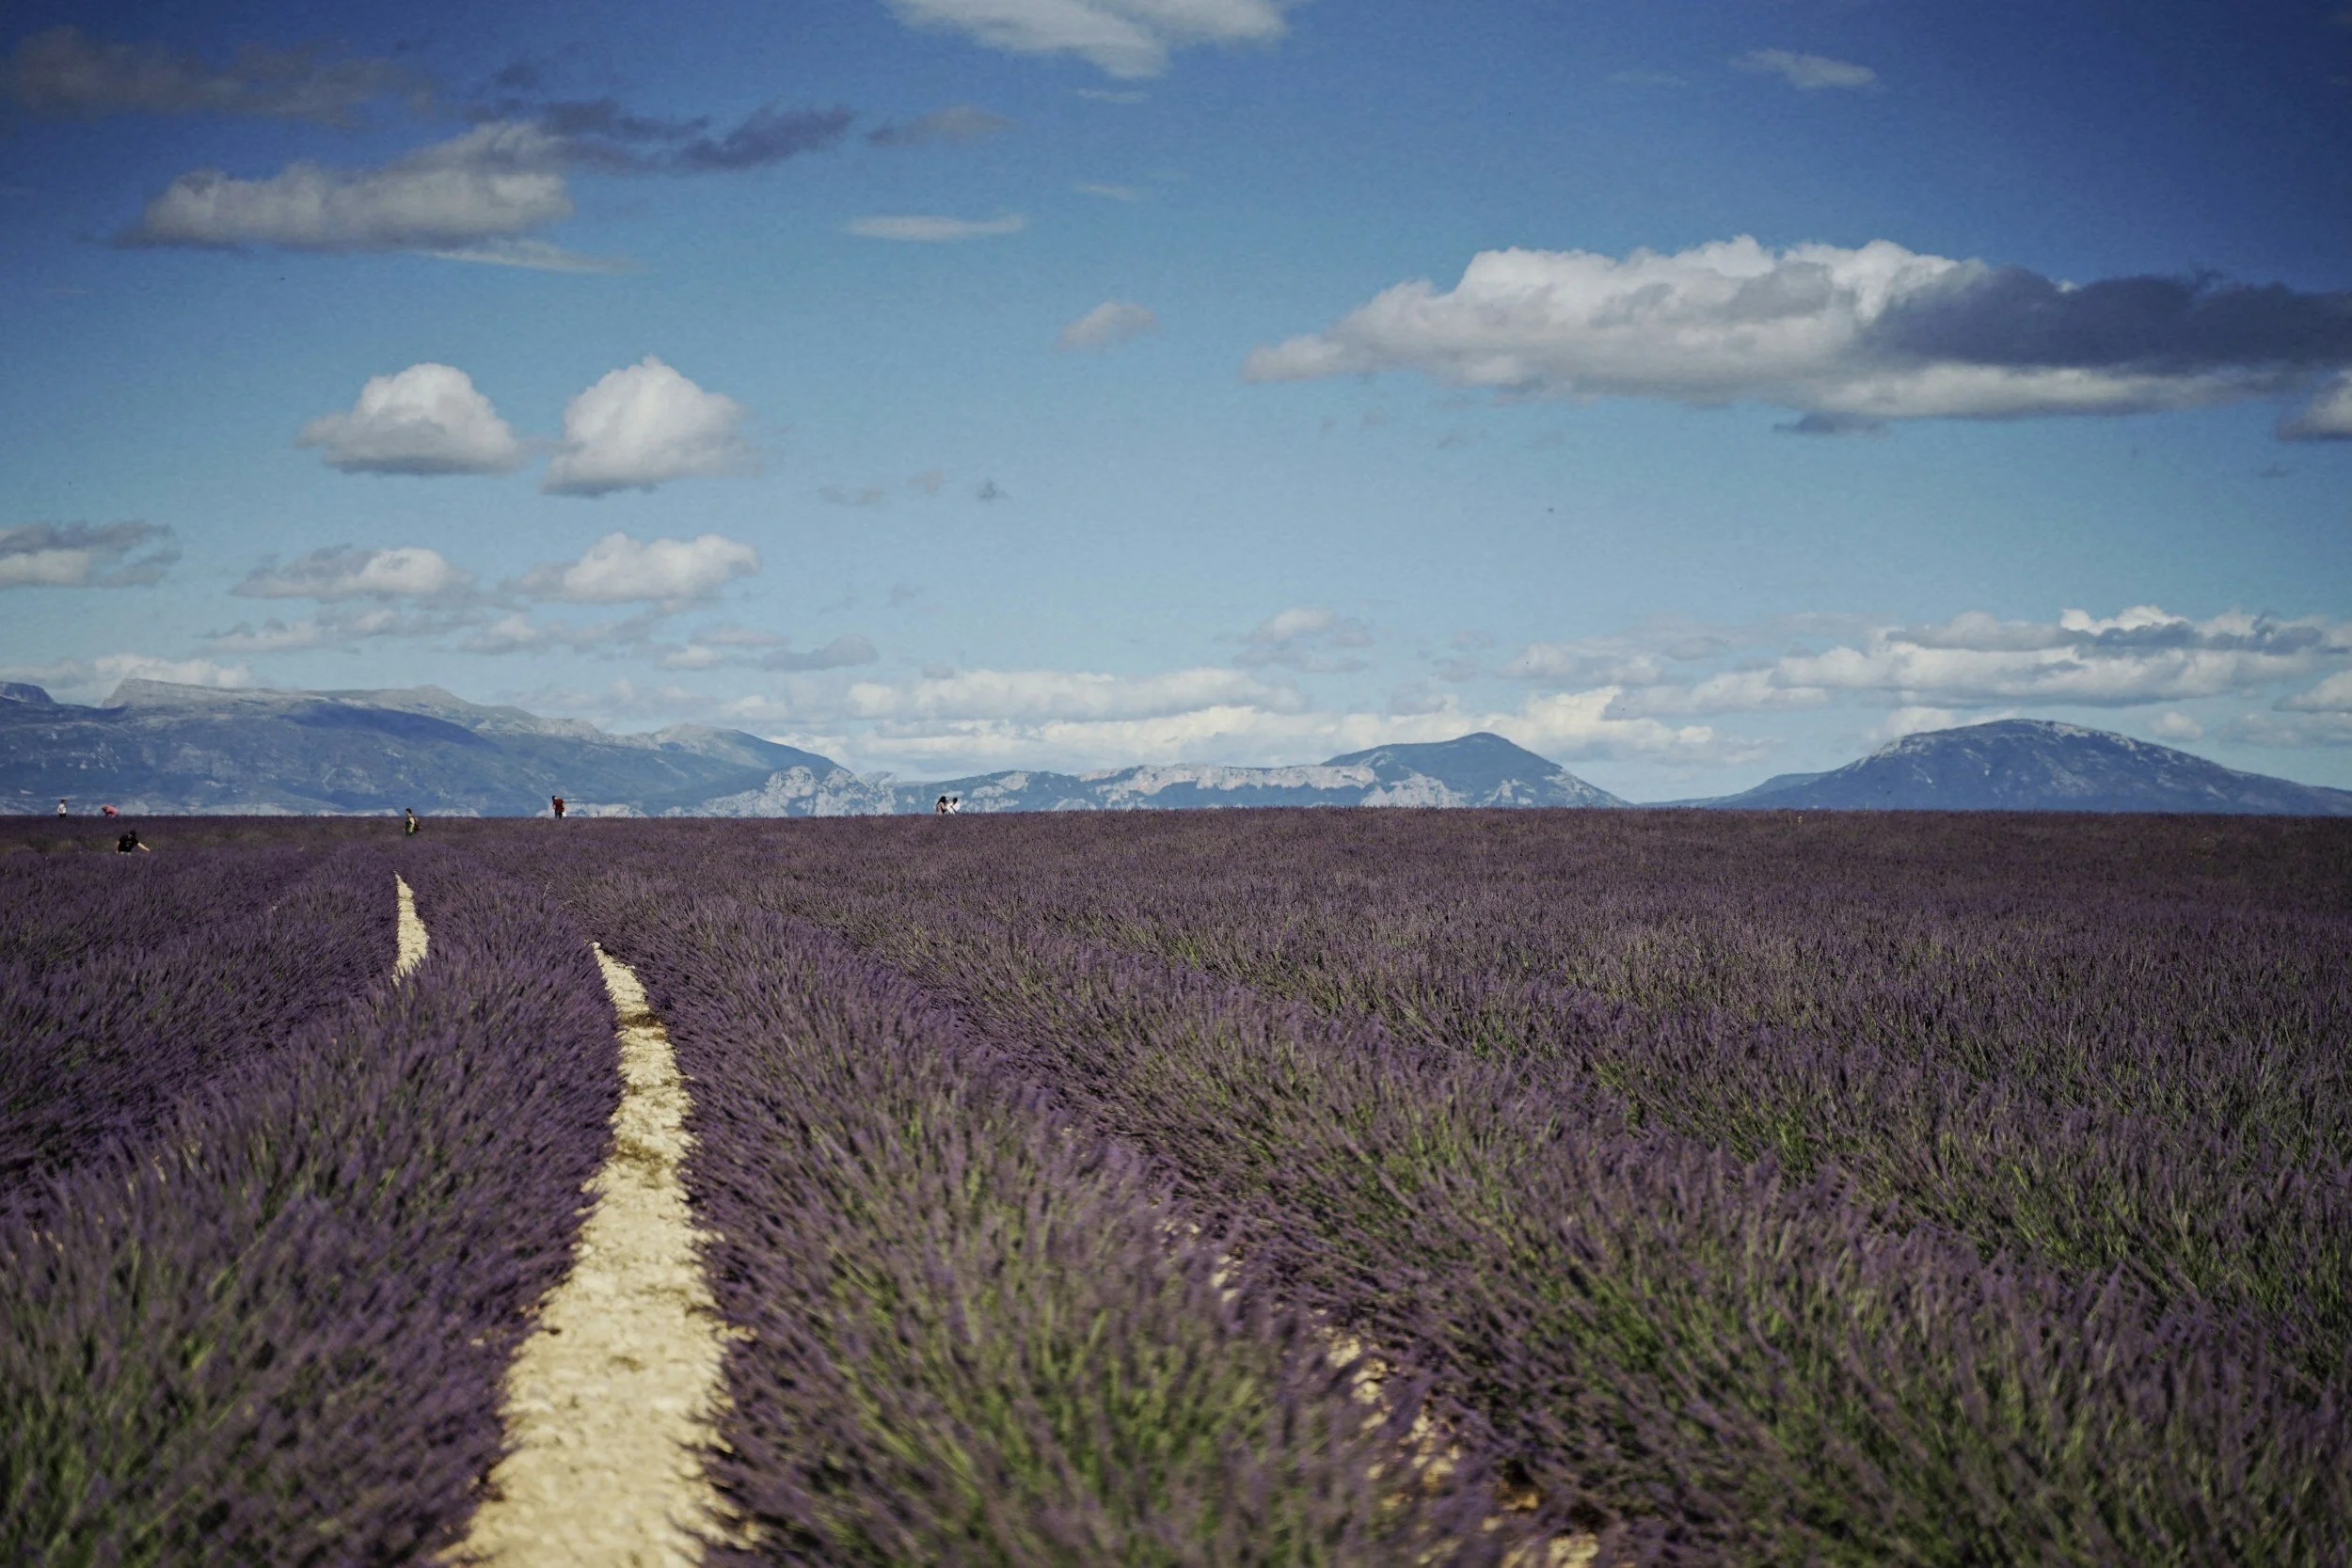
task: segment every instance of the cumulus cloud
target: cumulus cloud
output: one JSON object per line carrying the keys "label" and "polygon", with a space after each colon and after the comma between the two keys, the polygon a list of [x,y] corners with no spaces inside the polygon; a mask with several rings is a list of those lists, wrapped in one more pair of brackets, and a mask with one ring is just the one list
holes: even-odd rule
{"label": "cumulus cloud", "polygon": [[1057,345],[1064,350],[1100,350],[1124,343],[1158,328],[1157,314],[1137,303],[1112,300],[1102,303],[1062,327]]}
{"label": "cumulus cloud", "polygon": [[182,175],[148,204],[139,222],[120,238],[132,245],[230,247],[258,245],[331,252],[459,247],[525,233],[571,215],[573,206],[561,167],[562,144],[533,124],[493,122],[373,168],[343,169],[302,160],[265,179],[245,180],[212,167]]}
{"label": "cumulus cloud", "polygon": [[564,443],[548,466],[542,488],[549,493],[596,496],[628,488],[647,488],[681,477],[755,472],[758,456],[740,433],[748,410],[732,399],[704,389],[656,356],[650,355],[638,364],[612,371],[572,400],[564,413]]}
{"label": "cumulus cloud", "polygon": [[912,26],[961,32],[986,47],[1017,54],[1075,54],[1117,79],[1140,79],[1163,73],[1174,50],[1187,45],[1265,43],[1279,39],[1287,29],[1282,13],[1294,0],[887,0],[893,11]]}
{"label": "cumulus cloud", "polygon": [[68,24],[22,39],[4,75],[8,96],[30,116],[54,119],[94,119],[121,114],[169,115],[201,114],[307,119],[328,124],[347,124],[362,105],[386,93],[404,92],[421,99],[421,84],[391,60],[329,57],[309,49],[274,50],[252,44],[241,47],[228,66],[216,67],[156,42],[99,42]]}
{"label": "cumulus cloud", "polygon": [[262,598],[302,598],[329,602],[364,598],[448,598],[465,594],[474,579],[435,550],[418,546],[362,550],[345,545],[316,549],[283,566],[265,565],[255,570],[230,591],[240,596]]}
{"label": "cumulus cloud", "polygon": [[752,546],[713,532],[690,540],[660,538],[642,543],[618,531],[596,541],[577,562],[545,564],[529,573],[518,585],[523,593],[538,597],[581,603],[653,602],[677,607],[705,597],[734,578],[756,573],[761,568],[758,553]]}
{"label": "cumulus cloud", "polygon": [[161,580],[167,567],[180,557],[167,543],[171,530],[137,520],[110,524],[34,524],[0,529],[0,589],[19,587],[83,587],[114,588],[147,585]]}
{"label": "cumulus cloud", "polygon": [[2280,426],[2280,436],[2286,439],[2312,440],[2352,440],[2352,371],[2341,372],[2322,386],[2307,404]]}
{"label": "cumulus cloud", "polygon": [[967,144],[991,138],[1012,129],[1015,121],[965,103],[939,109],[903,124],[885,125],[866,134],[868,142],[877,146],[898,148]]}
{"label": "cumulus cloud", "polygon": [[1919,254],[1883,239],[1855,249],[1812,244],[1773,251],[1744,236],[1668,255],[1640,249],[1622,259],[1581,251],[1501,250],[1477,255],[1450,292],[1420,279],[1388,289],[1324,331],[1252,351],[1244,372],[1252,381],[1303,380],[1409,368],[1447,384],[1518,396],[1659,398],[1707,406],[1748,399],[1797,410],[1804,433],[1837,433],[1889,420],[2131,413],[2186,407],[2277,391],[2313,370],[2352,362],[2352,293],[2313,293],[2200,279],[2122,278],[2073,287],[2015,268]]}
{"label": "cumulus cloud", "polygon": [[1876,86],[1878,77],[1870,68],[1824,56],[1774,48],[1751,51],[1732,59],[1733,68],[1747,71],[1778,76],[1796,88],[1808,91],[1825,88],[1864,89]]}
{"label": "cumulus cloud", "polygon": [[844,230],[855,236],[910,243],[940,243],[1008,235],[1021,231],[1026,225],[1025,214],[1009,214],[991,220],[975,220],[928,214],[879,215],[855,218],[846,225]]}
{"label": "cumulus cloud", "polygon": [[1359,619],[1342,616],[1326,607],[1304,606],[1288,608],[1264,620],[1244,637],[1245,648],[1233,662],[1243,668],[1282,667],[1307,673],[1352,673],[1368,667],[1362,658],[1332,651],[1370,646],[1374,641],[1371,627]]}
{"label": "cumulus cloud", "polygon": [[523,443],[462,370],[425,361],[392,374],[370,378],[350,411],[321,416],[303,426],[296,444],[325,448],[325,462],[343,471],[427,475],[502,473],[519,467],[527,456]]}

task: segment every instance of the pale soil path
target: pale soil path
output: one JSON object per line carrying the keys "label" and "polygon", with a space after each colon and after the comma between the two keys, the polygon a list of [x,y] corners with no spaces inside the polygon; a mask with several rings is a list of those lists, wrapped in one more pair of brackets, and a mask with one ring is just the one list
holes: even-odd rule
{"label": "pale soil path", "polygon": [[416,969],[425,958],[429,944],[429,936],[418,914],[412,890],[405,879],[396,876],[395,880],[398,913],[395,978],[404,978]]}
{"label": "pale soil path", "polygon": [[596,953],[619,1018],[625,1094],[613,1119],[613,1152],[588,1188],[596,1200],[580,1238],[571,1273],[541,1304],[537,1325],[509,1370],[503,1411],[512,1450],[490,1475],[490,1494],[453,1558],[504,1568],[688,1568],[700,1560],[703,1541],[726,1530],[720,1498],[704,1475],[700,1453],[714,1443],[725,1330],[700,1273],[693,1227],[678,1169],[692,1142],[682,1127],[689,1101],[666,1036],[634,974],[598,948]]}

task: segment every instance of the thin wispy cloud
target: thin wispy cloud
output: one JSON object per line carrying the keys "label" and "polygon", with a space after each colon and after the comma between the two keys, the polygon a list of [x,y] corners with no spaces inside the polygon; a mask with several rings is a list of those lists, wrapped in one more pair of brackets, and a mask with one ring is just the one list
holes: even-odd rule
{"label": "thin wispy cloud", "polygon": [[956,104],[930,113],[905,123],[883,125],[866,134],[869,144],[890,148],[916,148],[943,145],[966,145],[990,139],[1014,129],[1015,121],[968,104]]}
{"label": "thin wispy cloud", "polygon": [[1866,66],[1816,55],[1775,48],[1750,51],[1732,59],[1731,66],[1743,71],[1777,76],[1798,90],[1811,91],[1828,88],[1856,90],[1875,87],[1879,81],[1876,71]]}
{"label": "thin wispy cloud", "polygon": [[1114,347],[1157,330],[1160,320],[1152,309],[1133,302],[1113,300],[1101,303],[1063,327],[1057,341],[1060,349],[1098,351]]}
{"label": "thin wispy cloud", "polygon": [[178,116],[201,115],[301,119],[330,125],[349,124],[373,101],[397,93],[421,110],[430,93],[416,73],[389,59],[342,56],[313,49],[241,45],[224,66],[154,41],[101,41],[66,24],[21,39],[0,76],[8,97],[26,114],[41,119],[98,119],[119,115]]}
{"label": "thin wispy cloud", "polygon": [[1023,55],[1071,55],[1085,59],[1114,78],[1137,79],[1163,74],[1175,50],[1199,44],[1264,44],[1279,39],[1287,29],[1283,13],[1292,0],[887,0],[892,11],[911,26],[960,33],[985,47]]}
{"label": "thin wispy cloud", "polygon": [[846,232],[861,237],[899,242],[933,244],[1010,235],[1025,229],[1027,220],[1025,214],[1009,214],[987,221],[930,214],[878,215],[856,218],[844,225]]}

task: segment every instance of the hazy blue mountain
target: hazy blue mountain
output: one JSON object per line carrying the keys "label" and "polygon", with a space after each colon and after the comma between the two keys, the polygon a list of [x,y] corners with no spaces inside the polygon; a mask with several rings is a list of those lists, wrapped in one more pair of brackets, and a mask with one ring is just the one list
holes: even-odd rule
{"label": "hazy blue mountain", "polygon": [[1537,755],[1491,734],[1474,734],[1449,742],[1389,747],[1337,756],[1322,764],[1265,767],[1193,764],[1150,765],[1080,775],[1021,769],[922,784],[824,774],[811,768],[781,770],[755,790],[678,810],[678,815],[779,816],[917,813],[932,810],[940,795],[958,796],[965,812],[1231,808],[1253,806],[1620,806],[1624,802]]}
{"label": "hazy blue mountain", "polygon": [[681,724],[651,735],[614,736],[582,721],[544,719],[519,708],[470,703],[437,688],[322,691],[228,691],[150,681],[127,681],[100,707],[57,704],[38,686],[0,685],[0,812],[46,814],[63,794],[83,813],[107,801],[132,813],[318,813],[537,814],[557,792],[583,815],[789,816],[925,813],[951,794],[970,812],[1212,808],[1253,806],[1616,806],[1624,803],[1542,757],[1489,734],[1442,743],[1387,747],[1299,766],[1152,765],[1080,775],[1024,769],[926,783],[854,774],[828,758],[739,732]]}
{"label": "hazy blue mountain", "polygon": [[[1548,806],[1618,807],[1628,803],[1534,753],[1489,732],[1478,732],[1448,742],[1391,745],[1332,757],[1327,767],[1371,767],[1381,787],[1395,798],[1377,803],[1519,807]],[[1418,798],[1435,792],[1442,799]]]}
{"label": "hazy blue mountain", "polygon": [[420,812],[492,815],[534,813],[558,792],[588,807],[608,804],[655,811],[756,786],[784,768],[840,771],[829,759],[740,733],[684,725],[647,736],[612,736],[581,721],[540,719],[520,709],[471,704],[436,688],[379,691],[234,692],[148,681],[127,681],[103,707],[57,704],[37,686],[0,687],[0,811],[47,813],[62,794],[82,813],[108,801],[133,813]]}
{"label": "hazy blue mountain", "polygon": [[2011,810],[2352,816],[2352,793],[2234,770],[2187,752],[2115,734],[2048,721],[2008,720],[1909,736],[1843,768],[1815,775],[1784,775],[1746,793],[1690,803],[1713,809]]}

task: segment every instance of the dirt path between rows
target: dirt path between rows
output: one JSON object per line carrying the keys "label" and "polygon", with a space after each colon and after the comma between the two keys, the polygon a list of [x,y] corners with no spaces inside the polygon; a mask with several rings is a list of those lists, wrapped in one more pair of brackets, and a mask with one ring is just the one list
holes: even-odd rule
{"label": "dirt path between rows", "polygon": [[423,961],[429,946],[429,936],[418,914],[412,890],[403,878],[396,876],[397,925],[395,979],[405,978]]}
{"label": "dirt path between rows", "polygon": [[695,1231],[678,1170],[692,1142],[682,1127],[689,1100],[665,1034],[634,974],[598,948],[596,953],[619,1019],[625,1093],[613,1118],[613,1152],[588,1188],[596,1200],[580,1236],[571,1275],[541,1303],[538,1323],[509,1371],[503,1408],[511,1451],[490,1475],[491,1497],[478,1510],[468,1539],[450,1560],[512,1568],[688,1568],[700,1561],[704,1541],[727,1533],[721,1499],[704,1474],[701,1453],[715,1441],[725,1330],[699,1269]]}

